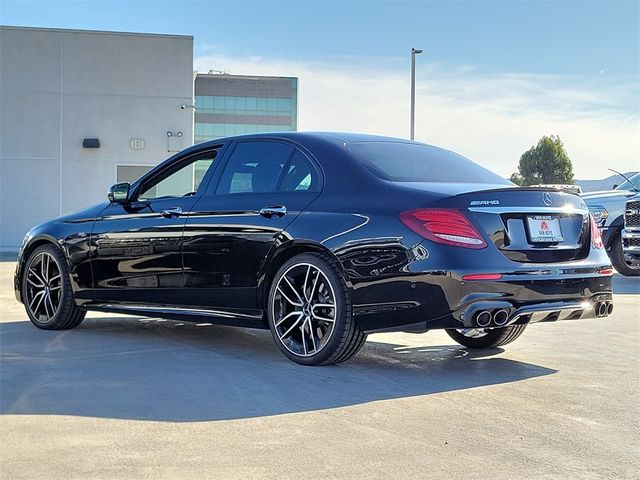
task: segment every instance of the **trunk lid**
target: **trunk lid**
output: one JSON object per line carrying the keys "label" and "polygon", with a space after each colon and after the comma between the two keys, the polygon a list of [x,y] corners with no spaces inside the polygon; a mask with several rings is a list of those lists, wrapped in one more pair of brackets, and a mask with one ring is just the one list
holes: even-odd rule
{"label": "trunk lid", "polygon": [[590,244],[590,224],[587,207],[578,195],[542,187],[510,187],[462,193],[437,202],[462,209],[504,256],[514,261],[526,263],[556,263],[583,259],[589,254]]}

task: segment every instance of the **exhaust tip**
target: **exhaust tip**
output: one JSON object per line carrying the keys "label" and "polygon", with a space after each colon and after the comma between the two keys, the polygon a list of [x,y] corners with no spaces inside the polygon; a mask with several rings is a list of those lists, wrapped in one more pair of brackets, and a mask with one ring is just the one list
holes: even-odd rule
{"label": "exhaust tip", "polygon": [[504,326],[508,321],[509,316],[509,312],[506,310],[502,309],[496,311],[493,316],[493,320],[496,325],[500,326]]}
{"label": "exhaust tip", "polygon": [[606,302],[599,302],[597,305],[597,315],[598,317],[602,317],[606,315],[607,313],[607,307],[605,303]]}
{"label": "exhaust tip", "polygon": [[476,324],[480,327],[484,327],[488,326],[491,322],[492,316],[490,312],[485,310],[478,313],[476,317]]}
{"label": "exhaust tip", "polygon": [[607,302],[607,314],[610,315],[613,313],[613,309],[614,307],[612,302]]}

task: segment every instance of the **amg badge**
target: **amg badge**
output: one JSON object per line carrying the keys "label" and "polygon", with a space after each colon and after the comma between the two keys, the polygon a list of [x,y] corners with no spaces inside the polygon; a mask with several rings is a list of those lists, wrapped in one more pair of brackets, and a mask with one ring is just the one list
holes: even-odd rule
{"label": "amg badge", "polygon": [[470,202],[470,206],[487,205],[499,205],[501,201],[497,200],[474,200]]}

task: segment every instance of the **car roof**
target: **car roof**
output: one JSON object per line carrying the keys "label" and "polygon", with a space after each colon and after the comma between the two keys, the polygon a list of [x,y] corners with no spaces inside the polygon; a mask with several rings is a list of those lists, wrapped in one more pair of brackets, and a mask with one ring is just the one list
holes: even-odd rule
{"label": "car roof", "polygon": [[280,132],[262,133],[239,135],[214,139],[197,144],[198,147],[214,146],[234,140],[263,139],[271,139],[278,138],[298,141],[303,144],[307,140],[324,140],[332,142],[346,143],[359,142],[389,142],[416,143],[406,139],[397,138],[385,136],[357,133],[341,132],[297,132]]}

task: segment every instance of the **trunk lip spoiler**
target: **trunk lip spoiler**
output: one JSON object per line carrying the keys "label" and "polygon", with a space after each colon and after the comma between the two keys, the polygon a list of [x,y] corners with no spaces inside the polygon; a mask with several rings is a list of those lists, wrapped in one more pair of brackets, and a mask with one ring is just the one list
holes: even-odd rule
{"label": "trunk lip spoiler", "polygon": [[524,206],[471,206],[466,208],[470,211],[480,213],[492,213],[496,214],[511,213],[521,213],[528,214],[532,213],[551,214],[577,214],[586,215],[589,213],[587,208],[579,208],[572,205],[566,205],[564,206],[556,207],[538,206],[540,207]]}
{"label": "trunk lip spoiler", "polygon": [[466,193],[491,193],[505,191],[511,192],[520,190],[521,191],[534,191],[559,193],[581,196],[571,191],[552,187],[530,186],[520,186],[514,185],[512,186],[507,186],[495,188],[483,189],[473,191],[465,192]]}

